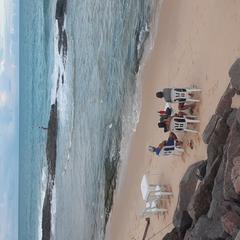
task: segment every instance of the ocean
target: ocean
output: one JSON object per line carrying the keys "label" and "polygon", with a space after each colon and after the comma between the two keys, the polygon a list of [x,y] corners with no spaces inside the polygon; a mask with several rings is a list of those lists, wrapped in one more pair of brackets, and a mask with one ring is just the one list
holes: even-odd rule
{"label": "ocean", "polygon": [[19,239],[29,240],[46,239],[69,240],[82,239],[104,239],[105,227],[108,220],[113,200],[113,193],[116,186],[119,167],[127,159],[127,147],[138,120],[140,112],[141,84],[137,78],[145,41],[149,34],[151,17],[158,1],[150,0],[54,0],[20,0],[20,7],[20,153],[19,176]]}

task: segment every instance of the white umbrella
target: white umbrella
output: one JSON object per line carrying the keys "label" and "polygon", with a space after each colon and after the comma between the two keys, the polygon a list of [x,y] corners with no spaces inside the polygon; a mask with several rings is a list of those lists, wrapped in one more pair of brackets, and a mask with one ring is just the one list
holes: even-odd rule
{"label": "white umbrella", "polygon": [[149,186],[148,181],[146,175],[144,175],[141,182],[141,189],[143,200],[146,201],[148,200],[149,192]]}
{"label": "white umbrella", "polygon": [[152,192],[159,192],[161,191],[161,187],[157,185],[153,185],[148,183],[147,177],[148,176],[144,175],[141,182],[141,189],[143,200],[146,201],[148,200],[149,196]]}

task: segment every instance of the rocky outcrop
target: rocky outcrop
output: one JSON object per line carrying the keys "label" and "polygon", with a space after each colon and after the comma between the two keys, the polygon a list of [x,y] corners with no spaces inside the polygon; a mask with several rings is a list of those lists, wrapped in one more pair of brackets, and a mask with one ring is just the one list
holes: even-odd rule
{"label": "rocky outcrop", "polygon": [[[240,59],[237,59],[229,71],[229,76],[231,77],[231,81],[229,85],[220,100],[215,112],[205,129],[203,136],[203,141],[208,144],[207,151],[207,162],[206,173],[202,181],[199,183],[197,188],[193,190],[193,186],[196,186],[196,178],[194,181],[190,176],[190,172],[194,165],[189,168],[181,181],[179,198],[177,208],[174,215],[173,222],[175,227],[172,232],[167,235],[165,239],[203,240],[233,240],[239,238],[240,222],[240,109],[232,109],[232,99],[235,94],[240,94]],[[191,191],[188,191],[188,184]]]}
{"label": "rocky outcrop", "polygon": [[232,179],[232,173],[235,173],[234,169],[234,165],[233,161],[236,157],[240,156],[240,126],[236,119],[231,128],[231,130],[228,137],[228,143],[226,147],[227,149],[227,160],[224,175],[224,197],[227,201],[228,200],[240,201],[240,196],[235,190],[234,185]]}
{"label": "rocky outcrop", "polygon": [[[217,133],[221,133],[217,130],[220,128],[221,128],[221,121],[224,122],[225,122],[226,118],[232,111],[231,104],[232,106],[232,98],[235,94],[235,91],[229,83],[229,85],[221,98],[219,103],[217,106],[215,113],[212,117],[205,129],[202,136],[203,141],[207,144],[209,144],[212,136]],[[216,137],[220,140],[221,139],[218,134],[218,137]],[[223,137],[225,137],[226,133],[225,134],[224,132]],[[232,115],[231,118],[232,120]]]}
{"label": "rocky outcrop", "polygon": [[231,79],[231,83],[233,87],[237,92],[240,91],[240,58],[235,61],[235,62],[231,67],[229,71],[229,75]]}
{"label": "rocky outcrop", "polygon": [[67,36],[66,31],[64,28],[64,24],[67,7],[67,0],[57,0],[56,7],[55,19],[57,20],[58,26],[58,51],[60,55],[61,53],[63,63],[65,67],[66,62],[67,48],[68,47],[67,42]]}
{"label": "rocky outcrop", "polygon": [[212,199],[212,192],[214,181],[215,178],[220,164],[221,159],[220,157],[215,159],[215,161],[207,173],[205,178],[204,179],[199,185],[199,186],[193,195],[190,202],[188,206],[188,212],[195,223],[201,215],[206,215],[210,207],[210,206]]}
{"label": "rocky outcrop", "polygon": [[57,99],[53,105],[52,103],[50,114],[50,118],[48,124],[47,141],[46,152],[47,156],[48,170],[51,177],[51,180],[54,180],[55,176],[56,162],[57,141],[57,128],[58,124],[57,117]]}
{"label": "rocky outcrop", "polygon": [[190,229],[189,229],[184,238],[184,240],[204,240],[221,239],[225,239],[228,235],[228,234],[224,232],[223,228],[221,226],[221,222],[219,221],[213,221],[206,216],[204,215],[205,216],[201,216],[195,225]]}
{"label": "rocky outcrop", "polygon": [[186,230],[190,227],[192,223],[192,219],[187,211],[188,205],[195,191],[197,183],[196,172],[199,167],[204,163],[204,161],[200,161],[190,166],[187,170],[180,183],[179,188],[180,189],[179,194],[177,206],[174,215],[173,220],[173,224],[178,232],[179,232],[179,235],[185,234]]}
{"label": "rocky outcrop", "polygon": [[166,234],[162,240],[182,240],[183,239],[180,235],[179,237],[179,232],[175,227],[171,232]]}
{"label": "rocky outcrop", "polygon": [[240,229],[240,217],[237,213],[233,211],[230,211],[225,214],[225,215],[221,217],[221,221],[224,229],[226,233],[228,233],[230,235],[234,238],[236,237]]}
{"label": "rocky outcrop", "polygon": [[240,157],[235,157],[233,160],[233,166],[231,174],[231,180],[233,184],[234,189],[237,194],[240,194]]}
{"label": "rocky outcrop", "polygon": [[203,133],[202,138],[204,142],[204,143],[208,144],[213,133],[219,120],[222,118],[216,114],[214,114],[208,124]]}
{"label": "rocky outcrop", "polygon": [[56,160],[57,146],[57,133],[58,127],[57,106],[57,99],[53,105],[52,103],[50,114],[50,118],[48,124],[47,140],[46,151],[48,168],[47,181],[47,186],[45,194],[42,212],[42,240],[50,240],[51,238],[51,220],[52,216],[51,212],[52,206],[52,193],[53,187],[55,183]]}

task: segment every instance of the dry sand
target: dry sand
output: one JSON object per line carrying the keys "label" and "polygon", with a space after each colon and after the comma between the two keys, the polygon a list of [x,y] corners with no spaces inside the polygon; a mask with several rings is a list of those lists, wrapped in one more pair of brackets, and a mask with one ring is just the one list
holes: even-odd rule
{"label": "dry sand", "polygon": [[[236,58],[240,56],[240,0],[165,0],[160,10],[159,21],[156,32],[155,45],[144,64],[142,75],[143,81],[143,100],[139,124],[132,140],[127,167],[121,170],[120,183],[115,196],[113,209],[107,229],[107,240],[138,240],[142,239],[146,222],[140,215],[145,205],[141,197],[140,184],[143,174],[160,174],[151,176],[153,182],[170,185],[175,196],[168,202],[169,213],[164,217],[152,216],[148,234],[146,239],[161,239],[166,233],[172,229],[172,217],[177,203],[179,182],[188,166],[197,161],[206,159],[206,147],[201,139],[201,135],[229,81],[228,70]],[[155,145],[167,138],[168,134],[163,134],[161,130],[156,126],[159,118],[157,113],[164,105],[163,101],[155,97],[156,91],[166,87],[188,87],[194,84],[202,89],[201,100],[198,109],[198,113],[201,119],[200,129],[200,135],[187,134],[184,139],[186,147],[184,157],[166,157],[162,158],[156,157],[146,149],[149,144]],[[192,139],[195,147],[191,150],[186,143]]]}

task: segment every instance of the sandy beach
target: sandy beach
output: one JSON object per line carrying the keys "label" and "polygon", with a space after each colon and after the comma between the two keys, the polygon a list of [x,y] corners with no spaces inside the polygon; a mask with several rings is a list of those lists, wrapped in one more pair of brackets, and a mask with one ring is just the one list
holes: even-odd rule
{"label": "sandy beach", "polygon": [[[197,161],[206,159],[206,147],[202,140],[201,135],[229,81],[228,71],[231,65],[240,55],[240,33],[239,29],[240,23],[240,1],[234,0],[204,0],[200,1],[184,0],[165,0],[160,9],[155,36],[155,44],[149,55],[145,58],[141,73],[143,83],[142,92],[142,108],[139,123],[132,139],[127,167],[121,170],[119,181],[119,186],[115,195],[113,208],[107,228],[106,240],[138,240],[142,239],[146,223],[145,219],[140,216],[145,205],[141,195],[140,185],[143,174],[148,174],[154,183],[165,184],[171,186],[174,196],[167,202],[168,212],[165,216],[152,216],[147,239],[160,239],[172,229],[172,217],[177,203],[179,183],[188,166]],[[184,138],[185,152],[182,157],[166,157],[160,158],[147,151],[147,145],[157,145],[168,137],[168,133],[164,134],[157,126],[159,118],[157,111],[163,108],[164,104],[163,100],[156,98],[155,93],[165,87],[189,87],[194,85],[202,89],[201,102],[196,109],[201,121],[199,128],[200,135],[186,134]],[[192,140],[193,150],[187,145]]]}

